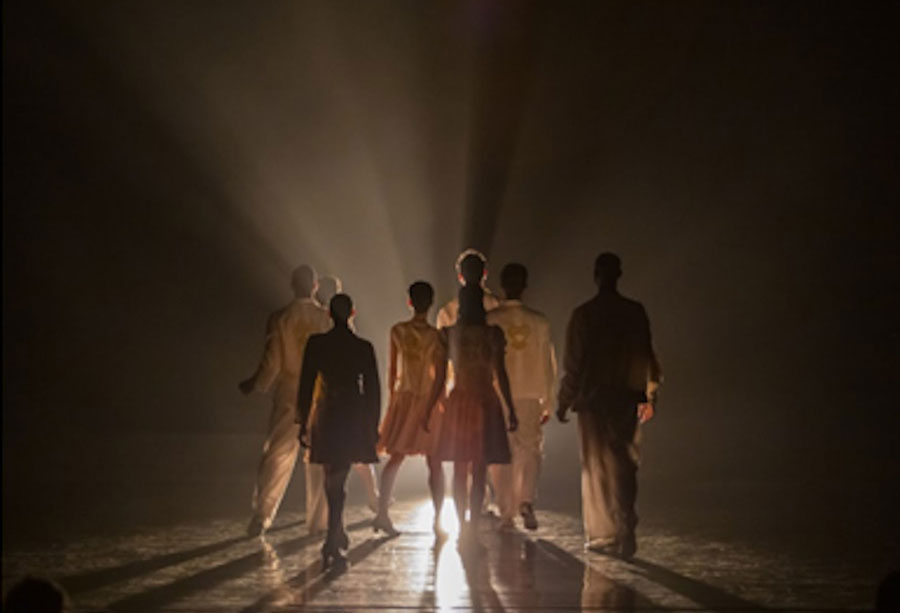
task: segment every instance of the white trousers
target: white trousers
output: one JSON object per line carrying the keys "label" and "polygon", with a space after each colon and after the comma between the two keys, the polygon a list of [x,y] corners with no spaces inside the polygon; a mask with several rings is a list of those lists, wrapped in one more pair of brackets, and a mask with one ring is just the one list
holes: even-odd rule
{"label": "white trousers", "polygon": [[274,390],[273,407],[270,418],[268,435],[263,446],[252,503],[253,511],[266,528],[271,527],[293,472],[300,447],[298,438],[299,426],[295,421],[297,385],[281,383]]}
{"label": "white trousers", "polygon": [[522,503],[534,503],[537,497],[537,488],[543,453],[543,429],[540,421],[544,409],[539,399],[523,398],[514,399],[519,425],[516,431],[508,434],[508,438],[512,457],[511,464],[504,464],[491,465],[489,469],[491,481],[494,491],[495,500],[502,518],[507,519],[514,517]]}

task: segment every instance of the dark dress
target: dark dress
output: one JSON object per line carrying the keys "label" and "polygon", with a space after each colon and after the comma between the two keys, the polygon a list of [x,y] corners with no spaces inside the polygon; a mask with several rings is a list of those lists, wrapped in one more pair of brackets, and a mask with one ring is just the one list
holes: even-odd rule
{"label": "dark dress", "polygon": [[326,333],[311,336],[306,345],[298,395],[298,408],[302,424],[308,420],[313,402],[316,402],[313,423],[308,425],[310,434],[310,462],[324,464],[372,463],[378,462],[375,449],[378,438],[378,426],[380,415],[380,391],[375,354],[371,343],[358,337],[348,327],[336,327]]}
{"label": "dark dress", "polygon": [[483,325],[464,325],[459,323],[441,331],[447,335],[447,344],[454,377],[454,385],[449,395],[444,401],[444,413],[435,453],[440,460],[482,462],[486,464],[505,464],[510,462],[511,457],[502,405],[494,389],[494,365],[505,358],[505,337],[500,327]]}

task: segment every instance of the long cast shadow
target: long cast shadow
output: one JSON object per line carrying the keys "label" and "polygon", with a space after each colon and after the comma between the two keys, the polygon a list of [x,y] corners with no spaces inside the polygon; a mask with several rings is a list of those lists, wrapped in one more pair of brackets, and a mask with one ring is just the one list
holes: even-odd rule
{"label": "long cast shadow", "polygon": [[385,543],[395,537],[383,537],[375,539],[371,538],[349,551],[347,555],[347,566],[331,568],[322,573],[322,565],[320,560],[313,562],[281,587],[268,593],[251,605],[241,610],[241,613],[255,613],[268,610],[287,594],[297,589],[302,589],[299,595],[292,599],[291,606],[303,606],[310,602],[330,584],[351,569],[353,565],[358,564]]}
{"label": "long cast shadow", "polygon": [[[633,559],[628,563],[641,570],[646,578],[657,584],[682,595],[696,603],[703,608],[718,611],[765,611],[767,608],[710,585],[682,575],[671,570],[641,559]],[[551,542],[540,538],[539,545],[554,556],[585,568],[583,562]],[[589,582],[590,567],[588,564],[585,582],[586,589]],[[643,606],[639,604],[636,608],[643,608]]]}
{"label": "long cast shadow", "polygon": [[685,576],[666,568],[645,560],[635,559],[630,563],[642,570],[649,579],[671,590],[679,593],[705,607],[715,609],[764,611],[768,608],[749,601],[710,585]]}
{"label": "long cast shadow", "polygon": [[[108,608],[115,611],[158,611],[166,604],[200,590],[206,590],[258,568],[263,560],[263,552],[258,551],[174,581],[119,600],[110,604]],[[290,555],[321,539],[322,535],[308,535],[284,542],[276,548],[279,555]],[[347,526],[350,531],[371,524],[371,519],[356,522]]]}
{"label": "long cast shadow", "polygon": [[[110,567],[61,577],[56,580],[72,595],[77,595],[106,585],[140,576],[163,568],[181,563],[194,558],[200,557],[221,551],[246,540],[251,537],[242,536],[228,539],[190,549],[165,554],[147,559],[138,560],[114,567]],[[274,533],[298,526],[303,522],[298,521],[274,527],[268,533]]]}

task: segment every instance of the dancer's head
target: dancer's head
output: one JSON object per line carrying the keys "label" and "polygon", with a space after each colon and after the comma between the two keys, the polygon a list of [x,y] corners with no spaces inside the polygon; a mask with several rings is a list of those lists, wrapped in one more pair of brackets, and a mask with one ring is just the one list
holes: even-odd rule
{"label": "dancer's head", "polygon": [[486,321],[486,314],[483,303],[484,292],[480,286],[476,284],[470,284],[459,289],[459,322],[463,324],[484,324]]}
{"label": "dancer's head", "polygon": [[318,283],[317,273],[313,267],[308,265],[300,265],[293,271],[291,279],[291,285],[295,295],[298,298],[311,298],[316,291]]}
{"label": "dancer's head", "polygon": [[500,280],[506,299],[511,300],[516,300],[520,299],[527,285],[528,273],[526,267],[519,263],[509,263],[501,270]]}
{"label": "dancer's head", "polygon": [[7,593],[4,603],[3,610],[12,613],[58,613],[63,611],[70,605],[69,600],[64,590],[54,582],[45,578],[28,576],[17,583]]}
{"label": "dancer's head", "polygon": [[422,281],[416,281],[408,287],[409,304],[413,309],[416,314],[426,314],[433,303],[434,291],[432,286],[428,282]]}
{"label": "dancer's head", "polygon": [[343,291],[341,280],[338,277],[330,275],[324,275],[318,278],[318,289],[315,296],[318,302],[323,305],[329,305],[332,297]]}
{"label": "dancer's head", "polygon": [[595,282],[599,288],[615,288],[622,273],[620,257],[610,252],[603,252],[596,258],[594,266],[594,278]]}
{"label": "dancer's head", "polygon": [[329,308],[331,316],[336,326],[341,325],[346,326],[348,321],[355,313],[351,298],[346,294],[339,293],[332,297],[329,304]]}
{"label": "dancer's head", "polygon": [[479,251],[473,248],[469,248],[462,252],[457,259],[456,266],[459,281],[462,285],[481,284],[487,277],[487,258]]}

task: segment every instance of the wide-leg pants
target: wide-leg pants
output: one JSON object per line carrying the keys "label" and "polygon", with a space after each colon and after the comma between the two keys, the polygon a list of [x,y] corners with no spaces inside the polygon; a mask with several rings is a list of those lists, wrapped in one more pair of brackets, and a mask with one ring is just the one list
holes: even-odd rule
{"label": "wide-leg pants", "polygon": [[297,385],[290,383],[279,383],[274,392],[273,407],[270,417],[268,434],[263,446],[262,455],[258,468],[257,481],[253,496],[252,505],[254,513],[267,529],[273,522],[293,472],[300,447],[298,438],[299,426],[296,422],[296,405]]}
{"label": "wide-leg pants", "polygon": [[581,477],[583,517],[585,538],[590,543],[603,544],[622,543],[632,536],[637,522],[635,503],[637,492],[637,481],[636,476],[639,459],[639,434],[635,405],[591,411],[584,410],[577,413],[582,470]]}
{"label": "wide-leg pants", "polygon": [[507,433],[512,457],[510,464],[497,464],[489,467],[496,502],[502,518],[506,519],[514,517],[522,503],[534,503],[537,498],[537,488],[543,453],[543,429],[540,421],[544,409],[539,399],[528,398],[514,399],[519,425],[515,432]]}

